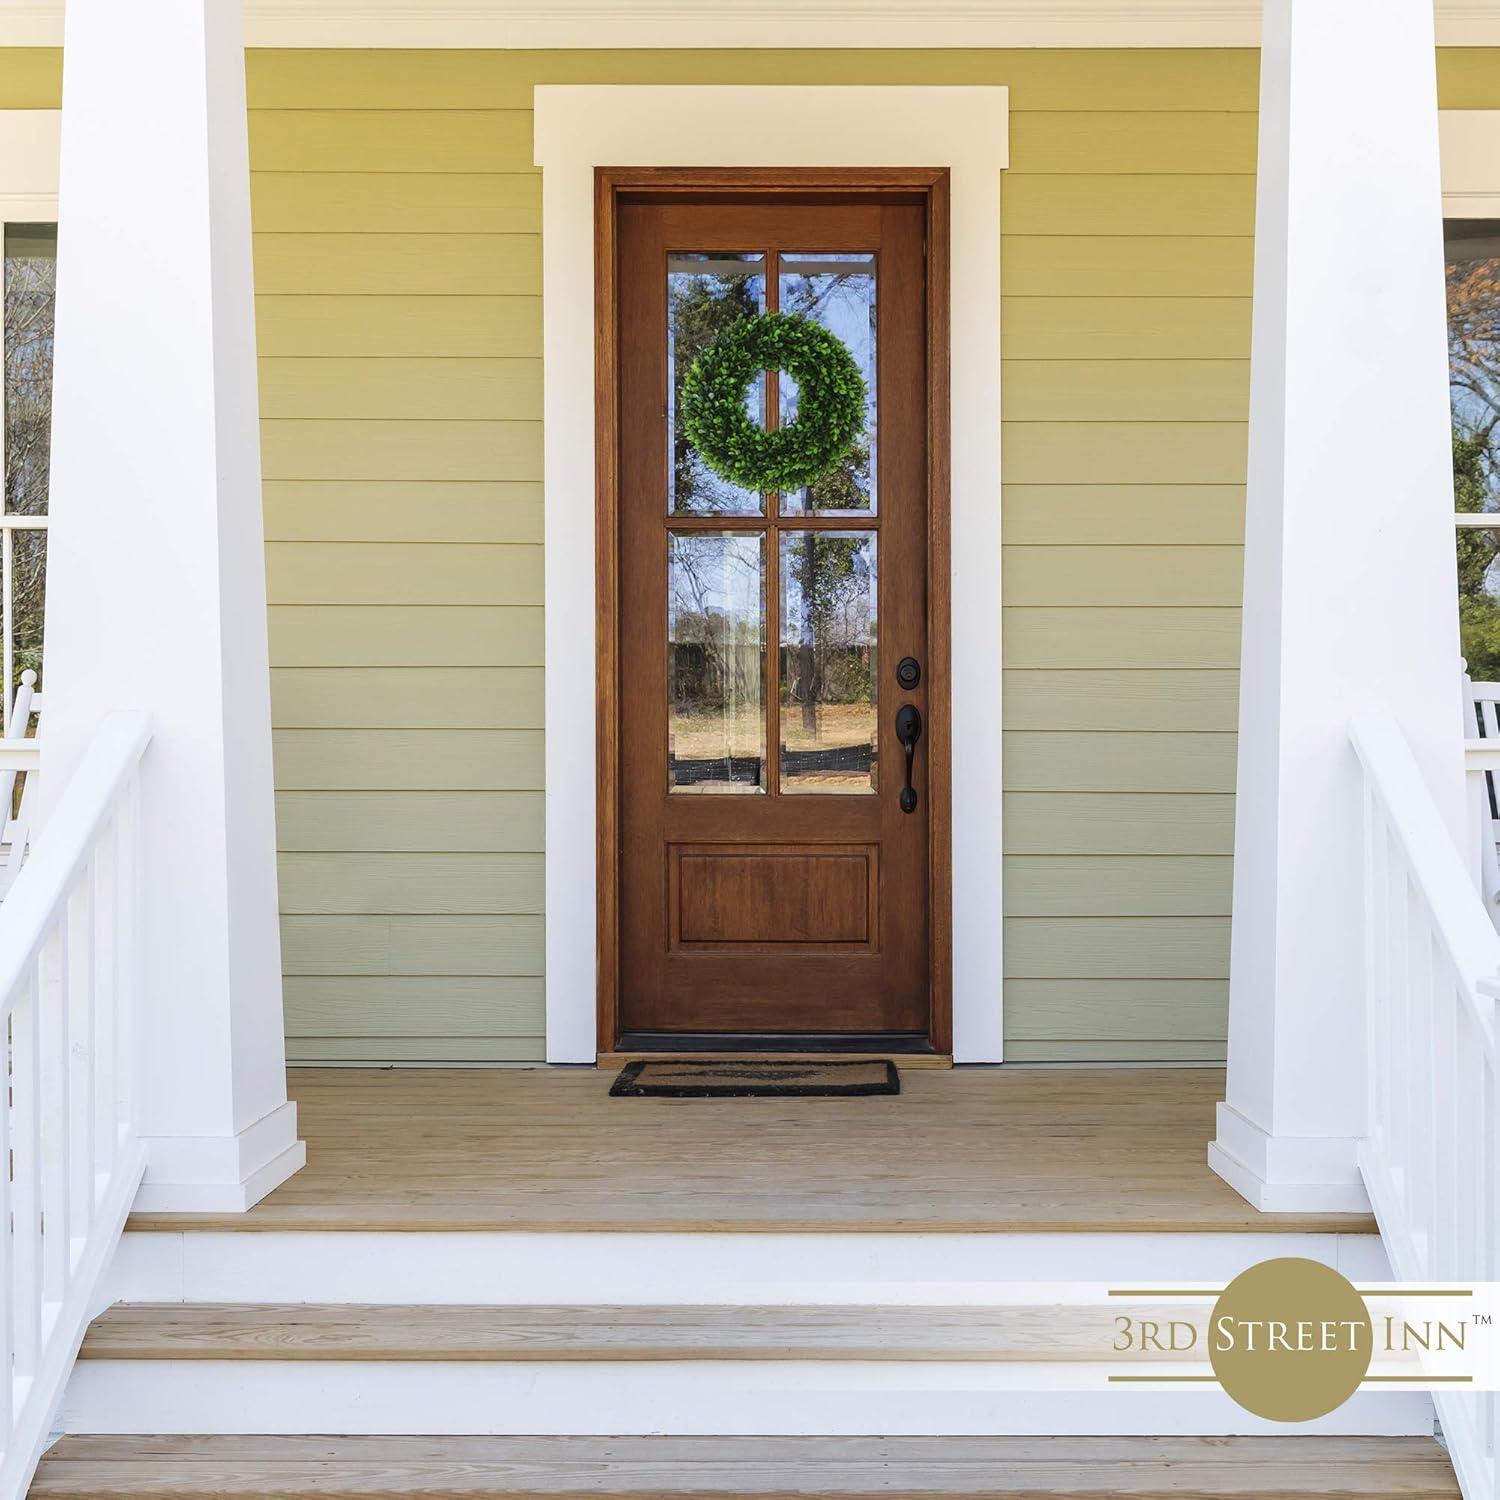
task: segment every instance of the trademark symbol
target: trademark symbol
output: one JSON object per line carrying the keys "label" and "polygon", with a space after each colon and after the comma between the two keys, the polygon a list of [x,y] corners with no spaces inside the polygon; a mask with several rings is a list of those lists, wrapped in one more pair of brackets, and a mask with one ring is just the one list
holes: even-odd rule
{"label": "trademark symbol", "polygon": [[1473,1321],[1476,1326],[1480,1326],[1487,1327],[1492,1325],[1492,1315],[1487,1313],[1481,1313],[1474,1316]]}

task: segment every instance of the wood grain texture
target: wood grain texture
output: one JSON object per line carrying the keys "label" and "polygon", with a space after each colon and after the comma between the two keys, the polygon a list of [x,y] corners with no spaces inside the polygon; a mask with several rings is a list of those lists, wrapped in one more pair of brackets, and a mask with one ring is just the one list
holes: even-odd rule
{"label": "wood grain texture", "polygon": [[[620,1031],[924,1032],[940,1052],[949,1043],[947,765],[948,473],[928,452],[947,452],[947,172],[845,169],[727,172],[598,169],[595,174],[596,648],[598,702],[599,1046],[618,1046]],[[899,809],[888,785],[880,799],[785,799],[773,758],[764,799],[660,798],[659,769],[668,763],[666,577],[661,478],[668,456],[659,395],[671,383],[660,329],[667,314],[661,268],[667,246],[708,243],[761,246],[772,257],[809,243],[876,248],[880,257],[881,433],[879,464],[880,607],[882,639],[927,664],[914,696],[927,727],[915,808]],[[774,845],[776,859],[676,860],[676,845]],[[779,512],[770,513],[766,629],[771,640],[783,637],[777,579]],[[779,655],[768,658],[766,739],[778,744]],[[891,720],[880,727],[880,758],[900,759]],[[837,844],[869,851],[856,859],[806,856]],[[795,928],[785,914],[801,907],[816,915]],[[776,310],[778,279],[771,273],[768,307]],[[816,202],[791,195],[816,188]]]}
{"label": "wood grain texture", "polygon": [[1221,1070],[908,1070],[899,1097],[817,1100],[624,1100],[608,1098],[611,1077],[592,1071],[344,1071],[294,1070],[288,1079],[308,1151],[308,1166],[243,1215],[135,1215],[132,1230],[209,1226],[242,1232],[270,1229],[969,1232],[1374,1231],[1373,1219],[1358,1215],[1261,1215],[1209,1170],[1204,1153],[1224,1084]]}
{"label": "wood grain texture", "polygon": [[1122,1361],[1110,1349],[1118,1334],[1115,1315],[1167,1317],[1192,1309],[1191,1303],[1140,1305],[1126,1301],[1088,1307],[1035,1303],[1006,1306],[632,1305],[497,1306],[493,1305],[124,1303],[109,1308],[89,1326],[79,1357],[87,1360],[497,1362],[863,1361],[1030,1363],[1044,1361],[1142,1363],[1139,1352]]}
{"label": "wood grain texture", "polygon": [[211,1494],[237,1500],[300,1496],[363,1500],[373,1496],[480,1497],[501,1500],[543,1496],[734,1498],[776,1500],[818,1495],[843,1500],[935,1496],[1170,1500],[1192,1495],[1207,1500],[1460,1500],[1447,1455],[1431,1438],[1250,1437],[1232,1438],[861,1438],[147,1437],[66,1437],[44,1457],[31,1492],[32,1500],[162,1500]]}

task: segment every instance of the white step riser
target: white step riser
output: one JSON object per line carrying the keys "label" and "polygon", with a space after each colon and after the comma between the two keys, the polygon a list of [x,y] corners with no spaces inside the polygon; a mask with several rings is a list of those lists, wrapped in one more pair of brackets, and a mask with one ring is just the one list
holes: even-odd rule
{"label": "white step riser", "polygon": [[1028,1281],[1139,1284],[1169,1276],[1177,1282],[1223,1284],[1254,1263],[1281,1256],[1301,1256],[1334,1266],[1359,1284],[1391,1279],[1378,1236],[1321,1234],[908,1234],[203,1232],[126,1233],[101,1306],[114,1301],[309,1302],[519,1304],[629,1303],[779,1305],[809,1302],[880,1304],[1006,1300],[985,1284]]}
{"label": "white step riser", "polygon": [[[69,1433],[383,1434],[964,1435],[1214,1435],[1288,1433],[1287,1427],[1253,1419],[1219,1391],[1075,1391],[1035,1389],[1044,1375],[1034,1366],[879,1362],[461,1363],[84,1360],[76,1367],[64,1405],[62,1428]],[[1432,1402],[1421,1393],[1362,1393],[1325,1419],[1296,1427],[1298,1434],[1424,1435],[1432,1433]]]}

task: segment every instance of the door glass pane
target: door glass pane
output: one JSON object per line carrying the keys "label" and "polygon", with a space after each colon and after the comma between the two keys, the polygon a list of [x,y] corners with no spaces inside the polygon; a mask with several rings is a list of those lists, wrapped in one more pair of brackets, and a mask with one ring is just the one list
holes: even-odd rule
{"label": "door glass pane", "polygon": [[[1447,308],[1455,506],[1460,514],[1500,513],[1500,308],[1500,221],[1458,221],[1446,224]],[[1458,531],[1457,552],[1461,647],[1471,678],[1484,682],[1500,679],[1500,531],[1464,528]]]}
{"label": "door glass pane", "polygon": [[[727,480],[711,469],[687,438],[679,423],[681,383],[699,354],[736,321],[765,311],[765,255],[718,252],[710,253],[674,253],[668,256],[668,449],[670,466],[670,511],[676,514],[762,514],[762,497]],[[746,392],[746,411],[757,426],[765,426],[766,386],[764,374]]]}
{"label": "door glass pane", "polygon": [[877,597],[876,536],[870,532],[790,531],[781,533],[780,568],[781,643],[780,734],[781,789],[787,793],[872,793],[876,788],[877,706]]}
{"label": "door glass pane", "polygon": [[[850,351],[866,379],[866,428],[840,466],[811,486],[782,497],[782,514],[873,514],[876,509],[875,455],[877,415],[876,345],[876,257],[871,253],[808,254],[783,252],[778,273],[781,311],[806,317],[835,332]],[[798,400],[797,382],[784,371],[779,380],[779,420],[783,426],[796,419]]]}
{"label": "door glass pane", "polygon": [[27,528],[10,531],[10,544],[7,550],[10,575],[5,581],[10,591],[12,614],[12,694],[20,681],[21,674],[29,669],[38,673],[37,689],[41,692],[42,651],[45,596],[47,535],[46,530]]}
{"label": "door glass pane", "polygon": [[764,536],[719,532],[675,533],[668,538],[668,785],[673,792],[754,793],[764,791],[766,605]]}
{"label": "door glass pane", "polygon": [[4,508],[9,514],[46,515],[48,505],[57,226],[12,224],[4,229]]}

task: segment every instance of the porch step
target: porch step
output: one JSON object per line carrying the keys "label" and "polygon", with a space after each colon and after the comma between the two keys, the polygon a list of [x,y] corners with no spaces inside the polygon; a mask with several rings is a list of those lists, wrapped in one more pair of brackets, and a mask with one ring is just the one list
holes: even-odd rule
{"label": "porch step", "polygon": [[1087,1311],[1046,1306],[804,1305],[770,1306],[577,1305],[573,1306],[137,1303],[112,1306],[90,1326],[79,1354],[83,1360],[418,1361],[875,1361],[1004,1361],[1054,1357],[1060,1337],[1068,1339],[1081,1355],[1105,1346],[1120,1306]]}
{"label": "porch step", "polygon": [[[119,1304],[103,1313],[87,1332],[64,1399],[61,1428],[69,1434],[393,1434],[616,1436],[620,1434],[846,1436],[875,1432],[895,1437],[942,1434],[1194,1436],[1252,1434],[1264,1428],[1222,1392],[1090,1386],[1037,1378],[1037,1358],[1094,1361],[1125,1304],[1063,1309],[1040,1305],[464,1305],[175,1302]],[[1308,1435],[1426,1436],[1432,1432],[1431,1400],[1420,1392],[1360,1392]]]}
{"label": "porch step", "polygon": [[1335,1496],[1361,1500],[1458,1500],[1458,1489],[1444,1451],[1430,1438],[1247,1437],[1235,1438],[850,1438],[222,1437],[66,1437],[43,1459],[29,1500],[141,1500],[145,1497],[316,1497],[343,1500],[409,1495],[429,1497],[604,1497],[683,1496],[781,1500],[804,1495],[869,1500],[896,1495],[1050,1500],[1126,1496],[1131,1500],[1183,1500],[1186,1496],[1295,1500]]}

